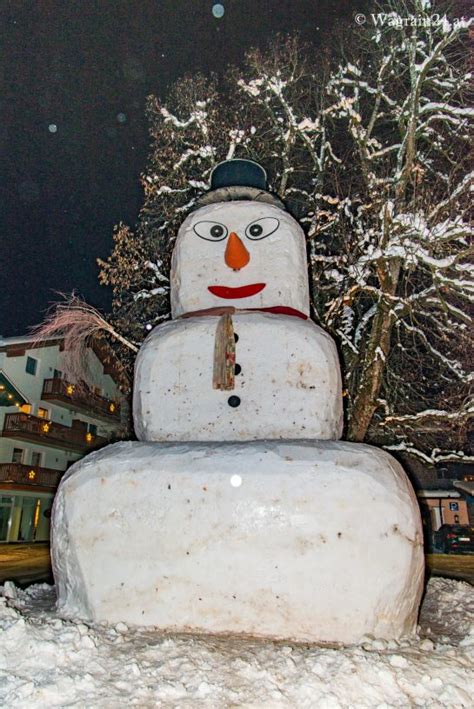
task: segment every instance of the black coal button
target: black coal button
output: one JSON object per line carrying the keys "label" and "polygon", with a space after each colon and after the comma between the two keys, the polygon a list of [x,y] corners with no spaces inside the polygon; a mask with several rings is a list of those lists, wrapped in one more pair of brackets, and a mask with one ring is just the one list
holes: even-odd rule
{"label": "black coal button", "polygon": [[239,335],[236,333],[234,333],[234,339],[236,343],[237,343],[239,339]]}
{"label": "black coal button", "polygon": [[233,395],[229,397],[228,402],[229,405],[234,408],[238,407],[240,405],[241,401],[240,397]]}
{"label": "black coal button", "polygon": [[236,363],[234,369],[235,375],[239,375],[241,373],[242,369],[240,364]]}

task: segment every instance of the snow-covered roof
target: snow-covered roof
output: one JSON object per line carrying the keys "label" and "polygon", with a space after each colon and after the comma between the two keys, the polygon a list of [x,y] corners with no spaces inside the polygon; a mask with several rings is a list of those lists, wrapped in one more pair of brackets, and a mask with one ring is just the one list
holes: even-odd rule
{"label": "snow-covered roof", "polygon": [[[37,338],[36,336],[32,335],[23,335],[25,336],[20,336],[4,337],[0,336],[0,349],[9,346],[19,344],[23,345],[26,344],[33,344]],[[50,338],[43,340],[44,344],[41,346],[46,346],[57,342],[64,338],[57,336],[53,337],[55,338]]]}
{"label": "snow-covered roof", "polygon": [[[22,336],[4,337],[0,336],[0,353],[15,350],[23,350],[60,345],[64,338],[60,335],[52,337],[39,339],[34,335],[26,335]],[[90,346],[95,354],[104,366],[104,373],[110,375],[117,385],[122,385],[124,381],[125,375],[116,354],[106,342],[97,339],[93,339]]]}
{"label": "snow-covered roof", "polygon": [[454,481],[453,484],[455,487],[470,495],[474,496],[474,481]]}
{"label": "snow-covered roof", "polygon": [[444,490],[441,489],[437,490],[421,490],[417,491],[417,496],[424,498],[458,498],[461,496],[458,492],[451,490]]}

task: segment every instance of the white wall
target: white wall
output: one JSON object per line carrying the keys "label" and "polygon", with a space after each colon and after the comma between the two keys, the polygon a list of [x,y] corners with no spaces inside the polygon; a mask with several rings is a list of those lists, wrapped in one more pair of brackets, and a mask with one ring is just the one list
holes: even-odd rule
{"label": "white wall", "polygon": [[[95,424],[98,428],[98,433],[105,436],[118,427],[116,423],[106,423],[97,419],[92,415],[87,415],[82,412],[75,412],[50,402],[41,400],[44,379],[53,378],[55,369],[63,372],[64,366],[64,353],[60,352],[58,345],[31,349],[27,349],[24,355],[15,357],[8,357],[6,352],[0,352],[0,367],[20,392],[32,405],[32,414],[37,416],[38,406],[47,409],[50,415],[50,420],[70,427],[73,419],[78,419],[87,423]],[[104,373],[102,363],[92,350],[88,350],[90,375],[87,382],[90,386],[99,387],[102,391],[102,396],[116,400],[120,399],[120,393],[116,384],[110,375]],[[38,361],[36,374],[32,375],[26,372],[26,364],[28,355]],[[17,413],[17,407],[0,407],[0,427],[3,428],[4,415],[8,413]],[[2,455],[0,462],[5,462]],[[0,446],[0,456],[3,451]]]}
{"label": "white wall", "polygon": [[[54,378],[54,370],[64,371],[64,353],[60,352],[58,345],[30,349],[26,349],[24,355],[8,357],[6,352],[0,352],[0,368],[22,395],[32,406],[32,414],[37,416],[39,406],[48,410],[49,420],[70,427],[74,418],[97,426],[97,434],[108,438],[120,425],[114,422],[106,423],[82,412],[72,411],[59,405],[41,399],[44,380]],[[20,522],[26,529],[34,517],[32,511],[39,500],[40,510],[34,540],[39,541],[49,539],[49,519],[44,516],[44,510],[51,507],[53,498],[52,493],[38,492],[33,486],[26,490],[3,488],[0,481],[0,495],[13,498],[7,539],[2,541],[17,541],[20,537]],[[12,462],[14,448],[21,449],[23,453],[21,462],[30,466],[33,462],[33,452],[41,453],[40,466],[64,472],[71,463],[80,459],[85,454],[61,449],[48,447],[45,440],[44,445],[0,436],[0,463]],[[118,401],[121,397],[118,387],[110,375],[104,373],[103,364],[90,348],[88,354],[88,386],[101,388],[101,396]],[[0,407],[0,432],[3,428],[5,415],[18,412],[18,408],[13,405],[9,407]],[[6,340],[0,340],[0,346],[17,344],[20,351],[26,344],[21,338],[11,338]],[[38,361],[35,375],[30,374],[25,370],[28,355]]]}

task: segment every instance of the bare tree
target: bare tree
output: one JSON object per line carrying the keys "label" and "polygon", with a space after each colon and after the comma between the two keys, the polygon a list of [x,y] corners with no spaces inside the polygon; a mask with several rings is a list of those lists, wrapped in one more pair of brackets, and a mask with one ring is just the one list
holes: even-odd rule
{"label": "bare tree", "polygon": [[[433,10],[426,1],[384,3],[386,23],[370,31],[352,61],[343,61],[327,85],[331,103],[324,112],[335,120],[334,130],[343,130],[349,138],[350,150],[340,172],[349,165],[349,176],[339,175],[343,189],[330,196],[326,215],[316,212],[310,235],[315,246],[311,261],[323,293],[318,310],[328,327],[338,335],[345,357],[349,407],[348,436],[353,440],[399,440],[389,447],[427,455],[431,437],[421,441],[419,434],[451,430],[457,425],[464,432],[468,414],[468,373],[466,369],[470,319],[464,309],[472,293],[468,245],[472,230],[466,214],[468,187],[473,183],[468,161],[469,120],[473,112],[463,106],[468,77],[464,67],[461,38],[466,28],[447,19],[431,23]],[[463,458],[462,450],[430,451],[430,460]],[[398,19],[414,17],[418,22],[404,26]]]}

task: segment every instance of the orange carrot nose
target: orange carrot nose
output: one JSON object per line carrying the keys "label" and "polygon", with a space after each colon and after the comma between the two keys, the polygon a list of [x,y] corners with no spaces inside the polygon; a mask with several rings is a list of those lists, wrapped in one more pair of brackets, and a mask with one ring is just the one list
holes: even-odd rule
{"label": "orange carrot nose", "polygon": [[241,240],[235,232],[231,232],[228,239],[225,254],[225,263],[231,268],[235,270],[240,270],[248,264],[250,260],[250,255]]}

